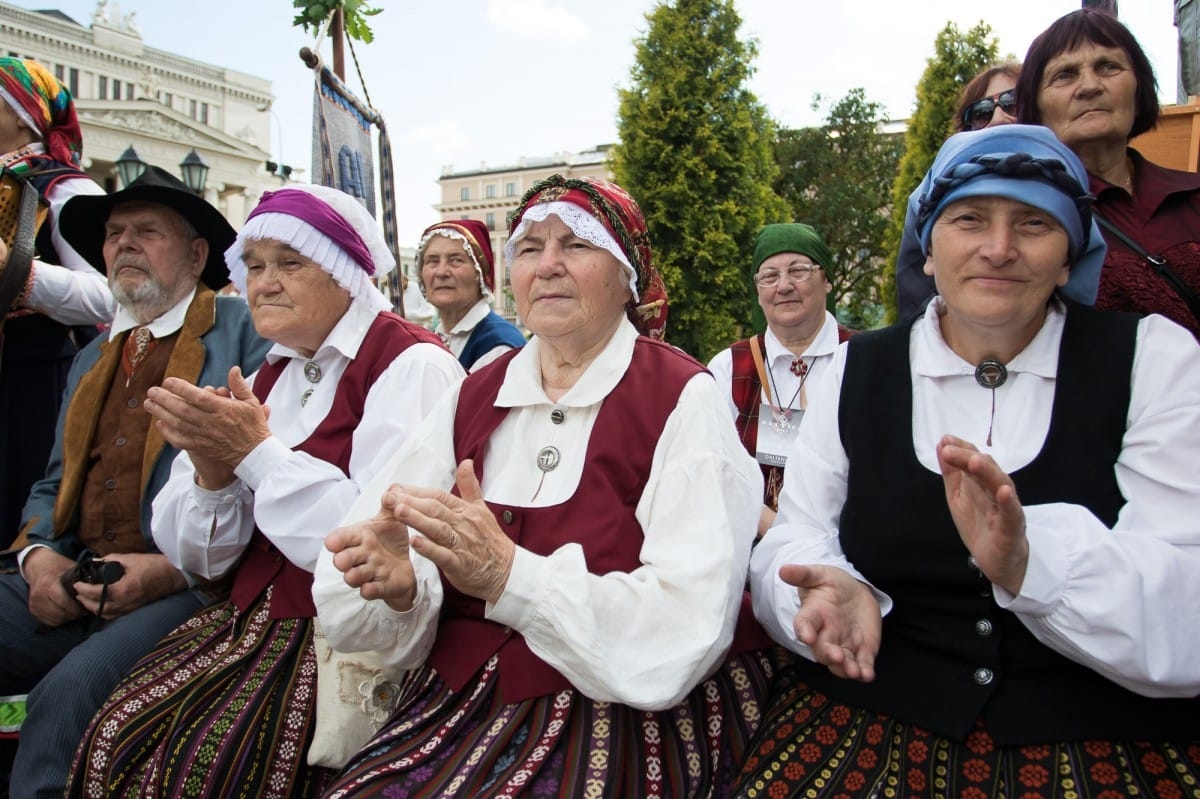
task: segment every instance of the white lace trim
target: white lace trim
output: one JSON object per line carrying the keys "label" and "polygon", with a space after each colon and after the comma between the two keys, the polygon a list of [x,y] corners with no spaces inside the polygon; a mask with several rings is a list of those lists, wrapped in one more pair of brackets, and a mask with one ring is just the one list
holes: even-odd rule
{"label": "white lace trim", "polygon": [[575,204],[562,201],[555,201],[532,205],[527,209],[505,245],[504,256],[507,263],[511,266],[516,244],[525,234],[530,224],[544,220],[551,215],[558,216],[572,231],[576,236],[593,244],[609,252],[628,270],[628,283],[635,304],[640,298],[637,288],[637,274],[624,251],[600,221],[586,211]]}

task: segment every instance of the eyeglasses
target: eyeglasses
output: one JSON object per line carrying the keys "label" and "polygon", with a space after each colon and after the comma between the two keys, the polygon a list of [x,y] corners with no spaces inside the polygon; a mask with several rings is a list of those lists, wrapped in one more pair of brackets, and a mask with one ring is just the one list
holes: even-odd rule
{"label": "eyeglasses", "polygon": [[815,272],[821,271],[822,267],[818,265],[796,265],[787,267],[783,272],[773,269],[769,269],[755,274],[753,279],[757,286],[767,288],[776,286],[785,275],[793,283],[807,282]]}
{"label": "eyeglasses", "polygon": [[971,104],[964,110],[962,119],[967,130],[975,131],[987,127],[993,116],[996,107],[998,106],[1007,114],[1015,116],[1016,106],[1015,89],[1011,89],[990,97],[985,97]]}

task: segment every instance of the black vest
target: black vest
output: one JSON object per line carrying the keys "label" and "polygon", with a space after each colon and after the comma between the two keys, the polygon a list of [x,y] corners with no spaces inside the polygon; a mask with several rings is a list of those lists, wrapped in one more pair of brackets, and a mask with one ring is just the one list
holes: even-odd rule
{"label": "black vest", "polygon": [[[836,679],[824,668],[801,664],[802,676],[830,696],[962,740],[980,719],[1000,745],[1079,740],[1193,740],[1200,732],[1200,701],[1147,698],[1127,690],[1040,644],[1013,614],[995,604],[990,583],[975,569],[950,517],[941,476],[920,465],[912,448],[912,390],[909,354],[910,327],[906,325],[856,336],[849,345],[839,411],[842,440],[850,461],[846,501],[839,525],[840,542],[849,560],[895,603],[886,620],[873,684]],[[1120,451],[1127,418],[1138,317],[1131,314],[1106,314],[1074,307],[1068,313],[1062,340],[1051,421],[1044,446],[1034,460],[1011,475],[1023,505],[1063,502],[1086,506],[1108,526],[1113,526],[1124,503],[1112,469]]]}

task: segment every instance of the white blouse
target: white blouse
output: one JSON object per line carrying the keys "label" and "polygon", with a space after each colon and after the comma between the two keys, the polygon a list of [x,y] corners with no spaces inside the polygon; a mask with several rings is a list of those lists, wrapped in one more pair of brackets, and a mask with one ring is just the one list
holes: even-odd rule
{"label": "white blouse", "polygon": [[[589,573],[579,544],[567,544],[545,557],[518,548],[509,579],[501,599],[485,608],[486,618],[520,631],[533,652],[562,673],[586,696],[652,710],[674,706],[722,661],[731,642],[761,501],[761,472],[736,437],[715,382],[705,373],[688,381],[655,446],[648,484],[634,511],[645,535],[640,555],[642,565],[630,572]],[[542,390],[537,336],[511,360],[495,404],[512,409],[490,440],[484,464],[483,494],[492,502],[540,508],[568,501],[579,486],[587,445],[599,407],[631,363],[636,331],[624,320],[609,343],[571,390],[554,404]],[[380,601],[367,601],[347,586],[325,550],[317,563],[314,591],[319,616],[333,647],[346,651],[378,650],[394,671],[422,664],[435,639],[443,594],[438,572],[431,562],[412,552],[419,587],[415,607],[399,614]],[[450,393],[357,501],[345,520],[350,524],[378,513],[380,496],[390,483],[451,488],[455,465],[452,436],[458,391]],[[559,467],[544,475],[536,466],[537,451],[550,443],[562,452]],[[562,424],[551,423],[551,410],[557,406],[566,412]]]}
{"label": "white blouse", "polygon": [[[1200,370],[1200,348],[1187,330],[1154,314],[1139,321],[1126,433],[1114,473],[1126,503],[1111,531],[1083,506],[1060,503],[1025,506],[1030,561],[1019,595],[992,586],[997,604],[1013,612],[1043,644],[1137,693],[1149,696],[1195,696],[1200,688],[1200,604]],[[1008,381],[996,391],[993,447],[984,446],[992,408],[992,395],[975,383],[974,368],[944,344],[933,305],[912,329],[913,445],[921,465],[937,473],[936,443],[947,432],[972,442],[1010,474],[1035,458],[1048,433],[1065,311],[1054,302],[1045,324],[1029,346],[1008,364]],[[756,615],[776,641],[811,659],[811,651],[796,640],[792,623],[800,604],[797,590],[778,578],[779,567],[789,563],[835,565],[863,579],[842,554],[836,525],[845,499],[848,461],[839,436],[838,403],[847,350],[840,348],[829,375],[814,388],[815,400],[788,462],[806,464],[805,469],[787,469],[776,523],[755,548],[750,569]],[[876,590],[884,614],[891,610],[891,599]],[[1103,391],[1104,381],[1121,375],[1097,375],[1096,388]]]}
{"label": "white blouse", "polygon": [[[267,354],[268,362],[290,359],[267,398],[272,436],[257,446],[235,470],[238,479],[223,489],[208,491],[195,484],[193,464],[185,451],[174,461],[170,478],[153,501],[152,530],[157,545],[177,568],[214,580],[236,565],[256,526],[296,566],[312,571],[325,538],[337,525],[361,491],[443,395],[465,375],[451,354],[435,344],[417,343],[404,350],[380,376],[368,391],[362,420],[354,432],[348,477],[335,465],[291,448],[304,441],[329,414],[341,375],[357,353],[376,314],[360,303],[353,303],[311,359],[277,343]],[[322,378],[315,384],[306,379],[304,366],[311,361],[319,365]],[[314,391],[303,405],[299,401],[308,388]]]}
{"label": "white blouse", "polygon": [[[63,265],[52,265],[39,260],[35,261],[33,282],[25,304],[64,325],[83,325],[107,323],[112,319],[116,305],[108,285],[106,275],[91,265],[67,243],[60,233],[57,222],[63,206],[71,198],[81,195],[101,195],[105,193],[102,187],[89,178],[75,177],[61,179],[48,192],[49,215],[46,224],[51,224],[51,239]],[[104,220],[97,220],[95,224],[103,226]],[[35,148],[44,147],[38,143]]]}
{"label": "white blouse", "polygon": [[[770,328],[765,331],[764,365],[769,369],[772,381],[771,400],[777,406],[786,405],[791,400],[790,408],[807,408],[809,388],[817,383],[821,374],[828,370],[839,343],[837,320],[826,310],[824,321],[816,336],[802,355],[808,367],[807,375],[803,378],[790,368],[797,357],[782,344]],[[731,418],[736,419],[739,411],[732,399],[732,350],[728,348],[717,353],[707,365],[724,394]],[[763,386],[760,402],[767,403],[767,387]]]}

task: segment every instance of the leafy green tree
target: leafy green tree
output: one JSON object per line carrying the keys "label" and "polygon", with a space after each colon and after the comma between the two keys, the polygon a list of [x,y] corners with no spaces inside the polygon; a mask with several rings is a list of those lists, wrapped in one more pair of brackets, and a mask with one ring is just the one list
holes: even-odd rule
{"label": "leafy green tree", "polygon": [[[886,233],[889,225],[892,190],[904,145],[903,136],[883,132],[887,112],[881,104],[867,100],[863,89],[856,88],[832,106],[821,127],[781,131],[774,150],[780,172],[775,184],[776,192],[788,202],[793,220],[812,224],[830,247],[836,262],[830,274],[833,287],[828,304],[844,324],[861,329],[877,326],[882,320],[881,276],[886,262]],[[820,109],[820,96],[813,103],[814,110]]]}
{"label": "leafy green tree", "polygon": [[383,9],[369,6],[362,0],[293,0],[293,7],[298,10],[293,22],[293,26],[300,26],[307,32],[310,27],[319,28],[334,10],[340,7],[343,12],[343,22],[346,34],[350,38],[369,44],[373,41],[373,32],[367,22],[367,18],[381,13]]}
{"label": "leafy green tree", "polygon": [[731,0],[676,0],[659,4],[645,16],[649,24],[645,37],[638,39],[630,86],[619,91],[619,143],[614,149],[612,166],[617,182],[632,194],[645,213],[656,260],[671,298],[667,340],[704,360],[745,333],[755,302],[749,268],[755,235],[764,223],[786,219],[785,204],[771,191],[776,169],[772,153],[774,127],[765,110],[745,85],[752,73],[757,42],[737,38],[741,20]]}
{"label": "leafy green tree", "polygon": [[887,237],[888,265],[882,290],[888,322],[897,321],[895,271],[908,197],[920,182],[942,144],[953,129],[953,113],[959,95],[964,85],[979,72],[997,61],[998,45],[989,25],[982,22],[963,35],[953,23],[948,23],[935,39],[935,53],[930,59],[917,87],[917,104],[905,137],[906,147],[892,193],[892,218]]}

